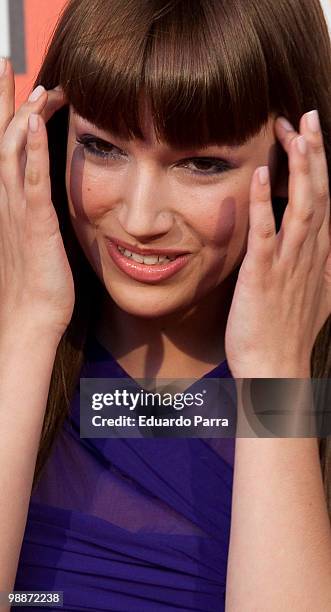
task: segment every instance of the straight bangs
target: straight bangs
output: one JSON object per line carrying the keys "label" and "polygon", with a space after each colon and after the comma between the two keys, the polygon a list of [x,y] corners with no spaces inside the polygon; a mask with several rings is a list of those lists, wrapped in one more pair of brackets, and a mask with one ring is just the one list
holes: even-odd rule
{"label": "straight bangs", "polygon": [[[254,3],[243,1],[230,2],[223,0],[172,0],[168,2],[157,0],[110,0],[106,1],[73,0],[68,6],[60,22],[60,34],[54,38],[51,61],[53,76],[62,86],[70,103],[78,114],[103,130],[109,131],[121,138],[144,138],[144,110],[148,107],[157,139],[177,148],[201,146],[209,144],[241,144],[259,131],[279,101],[271,100],[270,94],[277,92],[276,74],[272,74],[258,32],[254,26]],[[283,65],[282,84],[286,76],[286,56]],[[47,57],[43,69],[47,76]],[[273,81],[273,92],[268,84]],[[293,93],[293,75],[291,89]]]}
{"label": "straight bangs", "polygon": [[[70,0],[61,17],[37,81],[50,88],[60,83],[77,113],[98,127],[123,139],[144,138],[144,118],[148,109],[157,139],[177,148],[203,147],[209,144],[240,145],[259,132],[272,113],[287,116],[297,130],[301,114],[318,107],[322,116],[330,118],[329,110],[321,107],[321,97],[316,94],[316,75],[319,74],[320,86],[329,89],[330,41],[319,0],[279,0],[275,3],[263,0]],[[310,36],[305,21],[309,13],[314,38]],[[325,126],[329,136],[330,124]]]}

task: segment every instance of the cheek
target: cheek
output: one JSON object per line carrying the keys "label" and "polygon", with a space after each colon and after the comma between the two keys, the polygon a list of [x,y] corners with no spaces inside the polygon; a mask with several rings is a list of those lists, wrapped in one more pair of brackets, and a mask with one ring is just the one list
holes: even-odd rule
{"label": "cheek", "polygon": [[227,247],[238,242],[242,243],[247,228],[249,204],[249,178],[243,177],[236,179],[224,181],[224,185],[211,188],[199,197],[197,202],[197,195],[192,199],[195,206],[195,210],[200,212],[194,216],[196,227],[200,228],[199,233],[205,244],[217,249]]}
{"label": "cheek", "polygon": [[102,203],[100,200],[104,201],[104,185],[100,181],[100,177],[96,177],[94,173],[90,171],[83,155],[77,149],[72,153],[68,152],[67,156],[66,175],[66,187],[68,199],[69,212],[72,226],[81,247],[84,252],[87,259],[98,276],[102,279],[102,265],[99,245],[96,236],[96,227],[98,223],[98,218],[97,213]]}
{"label": "cheek", "polygon": [[104,213],[107,206],[108,201],[105,195],[109,186],[103,172],[91,167],[86,161],[83,154],[78,148],[73,153],[67,157],[66,178],[66,186],[67,190],[70,214],[75,219],[89,223],[95,223],[99,216]]}
{"label": "cheek", "polygon": [[[227,179],[220,185],[188,188],[178,184],[167,185],[165,201],[171,201],[184,222],[188,226],[198,235],[203,244],[216,249],[234,247],[238,243],[242,244],[247,230],[250,176],[248,172],[243,171],[238,173],[236,177]],[[82,227],[94,225],[110,211],[111,202],[116,202],[116,195],[119,187],[118,182],[110,184],[109,176],[105,170],[92,165],[87,162],[81,149],[77,148],[73,151],[68,150],[66,174],[66,181],[70,213],[75,227],[81,233]]]}
{"label": "cheek", "polygon": [[235,232],[237,204],[235,197],[227,196],[222,199],[218,205],[214,205],[206,208],[204,217],[203,234],[208,242],[218,247],[222,247],[229,244]]}

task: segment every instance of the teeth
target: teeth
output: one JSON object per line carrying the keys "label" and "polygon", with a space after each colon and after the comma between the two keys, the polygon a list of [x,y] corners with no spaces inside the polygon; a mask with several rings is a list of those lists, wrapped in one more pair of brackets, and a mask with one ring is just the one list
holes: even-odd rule
{"label": "teeth", "polygon": [[144,257],[138,254],[134,253],[132,253],[131,256],[131,258],[135,261],[139,263],[144,263]]}
{"label": "teeth", "polygon": [[132,252],[118,245],[117,246],[118,250],[126,257],[134,260],[134,261],[148,265],[154,265],[160,263],[165,263],[173,260],[177,257],[173,256],[169,257],[165,256],[157,256],[155,255],[143,256],[137,253]]}
{"label": "teeth", "polygon": [[159,263],[159,259],[158,256],[143,256],[145,257],[140,256],[141,261],[146,264],[151,265],[155,265],[153,264]]}

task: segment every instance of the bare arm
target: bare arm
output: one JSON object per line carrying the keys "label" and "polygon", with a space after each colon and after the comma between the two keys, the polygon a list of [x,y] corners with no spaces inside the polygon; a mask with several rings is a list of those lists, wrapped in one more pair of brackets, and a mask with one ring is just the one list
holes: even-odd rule
{"label": "bare arm", "polygon": [[[236,379],[253,377],[306,379],[310,377],[312,352],[318,335],[331,313],[331,259],[329,174],[323,134],[316,109],[301,116],[298,132],[284,117],[277,117],[274,126],[276,136],[288,156],[289,179],[288,184],[288,203],[278,233],[272,208],[272,189],[268,169],[256,171],[253,176],[250,194],[248,248],[239,272],[226,330],[225,347],[231,372]],[[326,612],[331,609],[331,536],[318,453],[317,438],[301,437],[266,438],[240,437],[236,440],[230,543],[228,566],[226,612],[276,612],[284,610],[294,612]],[[293,396],[278,407],[291,414]],[[238,418],[243,412],[242,396],[238,402]]]}
{"label": "bare arm", "polygon": [[[236,441],[231,528],[226,595],[226,612],[236,612],[241,609],[247,612],[277,612],[282,609],[294,612],[325,612],[331,608],[331,532],[324,493],[316,438],[251,438],[238,437]],[[241,401],[239,396],[238,414],[244,419]]]}
{"label": "bare arm", "polygon": [[56,337],[41,337],[36,330],[25,329],[21,331],[16,327],[15,332],[7,329],[0,338],[0,432],[1,436],[0,455],[0,492],[0,591],[7,591],[13,589],[26,520],[38,448],[48,394],[50,380],[57,347]]}
{"label": "bare arm", "polygon": [[24,530],[34,471],[54,361],[58,344],[71,319],[74,303],[74,283],[59,227],[57,215],[51,199],[48,146],[45,122],[65,103],[63,92],[41,88],[14,113],[14,75],[9,61],[0,77],[0,437],[0,592],[13,588]]}

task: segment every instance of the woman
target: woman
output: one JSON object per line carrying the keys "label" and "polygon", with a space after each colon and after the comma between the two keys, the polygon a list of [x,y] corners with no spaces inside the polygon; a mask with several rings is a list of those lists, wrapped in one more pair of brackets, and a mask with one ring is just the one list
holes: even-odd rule
{"label": "woman", "polygon": [[[6,590],[62,590],[65,610],[277,610],[281,608],[327,610],[331,597],[331,538],[316,438],[272,439],[236,438],[212,440],[79,439],[79,377],[186,378],[235,377],[238,391],[238,422],[246,426],[240,378],[328,377],[330,369],[330,286],[329,183],[331,115],[329,108],[330,43],[319,1],[287,0],[281,3],[215,1],[193,2],[71,0],[61,18],[38,77],[34,94],[13,116],[13,77],[8,63],[2,81],[1,127],[2,240],[0,364],[3,444],[0,459],[9,468],[1,477],[1,491],[12,503],[1,513],[1,572]],[[138,257],[177,256],[180,263],[151,263]],[[20,551],[36,459],[37,464],[23,547]],[[48,120],[52,196],[51,200],[45,124]],[[326,439],[321,442],[322,465],[327,478]]]}

